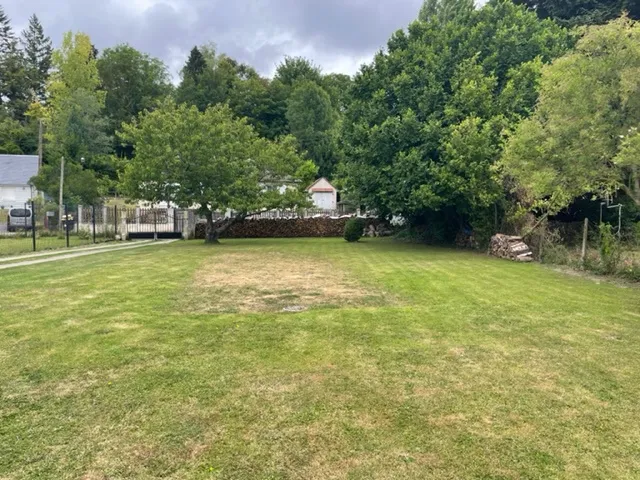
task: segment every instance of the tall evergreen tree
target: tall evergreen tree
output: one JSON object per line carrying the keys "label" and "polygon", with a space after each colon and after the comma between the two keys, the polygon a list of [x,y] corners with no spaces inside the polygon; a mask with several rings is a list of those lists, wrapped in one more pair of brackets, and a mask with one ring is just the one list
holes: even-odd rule
{"label": "tall evergreen tree", "polygon": [[16,44],[16,38],[9,18],[4,11],[4,10],[0,4],[0,56],[3,56],[11,52],[15,48]]}
{"label": "tall evergreen tree", "polygon": [[199,76],[203,73],[207,66],[206,60],[200,49],[196,46],[191,50],[189,58],[183,70],[183,74],[184,78],[189,78],[195,82],[197,82]]}
{"label": "tall evergreen tree", "polygon": [[43,27],[35,14],[30,17],[28,28],[22,32],[22,39],[26,68],[34,95],[41,102],[45,101],[45,91],[52,60],[52,43],[50,38],[44,35]]}
{"label": "tall evergreen tree", "polygon": [[21,51],[18,47],[18,41],[12,28],[10,20],[2,8],[0,6],[0,105],[4,105],[10,114],[14,119],[21,120],[23,117],[29,102],[29,88],[28,81],[25,70],[25,62]]}

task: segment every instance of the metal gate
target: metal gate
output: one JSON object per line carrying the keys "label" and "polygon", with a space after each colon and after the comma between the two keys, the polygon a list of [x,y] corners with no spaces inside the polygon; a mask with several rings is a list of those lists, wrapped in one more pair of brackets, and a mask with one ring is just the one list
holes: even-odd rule
{"label": "metal gate", "polygon": [[127,228],[127,235],[129,239],[178,239],[182,238],[185,224],[185,213],[183,210],[169,209],[146,209],[139,208],[127,210],[126,216]]}

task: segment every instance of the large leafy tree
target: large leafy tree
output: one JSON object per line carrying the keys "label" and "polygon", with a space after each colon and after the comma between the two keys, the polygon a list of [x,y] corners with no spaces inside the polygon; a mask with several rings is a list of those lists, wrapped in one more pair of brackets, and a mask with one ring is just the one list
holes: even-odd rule
{"label": "large leafy tree", "polygon": [[322,84],[322,76],[321,69],[309,60],[303,57],[291,57],[287,56],[277,67],[274,79],[289,87],[293,87],[296,82],[309,81],[314,82],[318,84]]}
{"label": "large leafy tree", "polygon": [[421,13],[421,20],[410,25],[408,32],[398,31],[389,41],[387,51],[378,53],[371,65],[364,66],[354,80],[352,98],[344,122],[344,135],[347,146],[344,172],[347,194],[383,215],[400,214],[414,222],[440,212],[460,222],[466,221],[495,204],[502,196],[502,187],[493,174],[493,167],[501,153],[501,136],[504,129],[533,109],[541,65],[564,53],[571,43],[569,34],[551,21],[540,21],[535,14],[506,0],[493,0],[480,9],[475,9],[471,1],[459,0],[428,1]]}
{"label": "large leafy tree", "polygon": [[194,48],[182,72],[182,80],[176,91],[176,100],[180,103],[184,103],[195,106],[203,112],[210,106],[224,103],[229,101],[235,88],[239,82],[251,79],[258,78],[258,74],[249,66],[242,64],[223,54],[218,54],[213,46]]}
{"label": "large leafy tree", "polygon": [[37,16],[33,14],[29,20],[28,27],[23,31],[21,40],[23,45],[26,70],[34,97],[40,102],[44,104],[46,100],[46,84],[48,80],[52,63],[52,53],[53,49],[51,39],[44,34],[43,28]]}
{"label": "large leafy tree", "polygon": [[[172,90],[170,79],[166,66],[162,61],[142,53],[128,45],[119,45],[113,48],[105,49],[97,62],[101,83],[101,88],[106,92],[105,105],[105,112],[109,120],[109,132],[112,136],[125,122],[129,122],[145,109],[155,108]],[[124,148],[118,148],[120,154],[131,155],[130,149]]]}
{"label": "large leafy tree", "polygon": [[561,23],[569,26],[580,25],[602,24],[620,16],[623,12],[627,12],[632,18],[640,19],[640,3],[636,0],[513,0],[517,4],[523,4],[534,10],[540,18],[551,18]]}
{"label": "large leafy tree", "polygon": [[521,123],[509,140],[503,162],[507,174],[517,182],[517,191],[526,206],[554,213],[569,205],[574,199],[589,193],[604,196],[622,189],[640,207],[640,98],[640,23],[623,17],[604,26],[590,27],[579,41],[575,50],[543,68],[540,84],[540,100],[534,115]]}
{"label": "large leafy tree", "polygon": [[[145,112],[133,123],[123,127],[123,139],[135,145],[136,157],[126,166],[122,179],[122,189],[133,198],[152,202],[169,201],[186,208],[195,206],[207,218],[206,242],[216,243],[220,235],[234,223],[253,213],[267,209],[300,206],[307,204],[307,196],[304,188],[315,173],[315,167],[296,152],[294,141],[290,136],[274,142],[259,137],[245,119],[237,119],[227,105],[212,106],[201,113],[196,107],[166,102],[162,107],[152,112]],[[234,210],[234,216],[220,225],[214,223],[213,212]],[[292,188],[283,188],[286,184]]]}
{"label": "large leafy tree", "polygon": [[331,177],[338,159],[338,153],[336,143],[334,126],[336,122],[336,117],[329,94],[320,86],[309,80],[296,82],[295,87],[288,101],[287,117],[291,133],[295,136],[302,151],[306,151],[317,166],[321,176]]}
{"label": "large leafy tree", "polygon": [[96,202],[100,194],[97,188],[99,179],[105,186],[115,173],[107,155],[111,150],[111,140],[106,133],[107,121],[104,115],[105,92],[100,89],[100,80],[91,42],[88,36],[81,33],[73,34],[69,32],[64,36],[61,48],[53,53],[53,71],[48,86],[48,103],[45,112],[47,127],[47,145],[48,161],[34,182],[38,188],[53,196],[57,193],[57,180],[61,167],[61,157],[65,158],[66,164],[65,171],[66,183],[65,198],[90,203]]}

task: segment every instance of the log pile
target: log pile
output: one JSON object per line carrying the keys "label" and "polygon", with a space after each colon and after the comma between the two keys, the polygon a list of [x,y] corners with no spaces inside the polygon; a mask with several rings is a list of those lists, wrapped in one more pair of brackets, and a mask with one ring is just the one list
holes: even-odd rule
{"label": "log pile", "polygon": [[524,242],[522,237],[514,236],[510,236],[502,234],[497,234],[492,237],[489,248],[489,253],[494,256],[514,261],[525,262],[531,262],[533,259],[532,252],[528,245]]}
{"label": "log pile", "polygon": [[[305,237],[343,237],[345,226],[350,217],[335,218],[323,217],[314,218],[280,219],[267,219],[245,220],[234,225],[221,236],[221,238],[282,238]],[[381,222],[376,219],[365,219],[366,231],[370,230],[371,225],[379,234],[386,233],[386,227],[380,228]],[[204,239],[206,224],[198,223],[196,227],[196,239]]]}

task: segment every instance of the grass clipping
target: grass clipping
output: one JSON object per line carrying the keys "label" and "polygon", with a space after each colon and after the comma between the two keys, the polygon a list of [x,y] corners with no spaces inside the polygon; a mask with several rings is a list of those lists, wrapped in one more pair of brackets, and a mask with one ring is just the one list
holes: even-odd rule
{"label": "grass clipping", "polygon": [[343,270],[329,262],[272,252],[267,255],[256,253],[234,253],[217,256],[209,261],[197,271],[186,296],[186,311],[193,313],[239,313],[289,311],[298,311],[316,307],[326,307],[379,305],[383,296],[380,292],[365,287]]}

